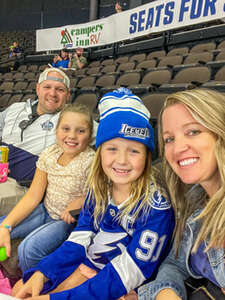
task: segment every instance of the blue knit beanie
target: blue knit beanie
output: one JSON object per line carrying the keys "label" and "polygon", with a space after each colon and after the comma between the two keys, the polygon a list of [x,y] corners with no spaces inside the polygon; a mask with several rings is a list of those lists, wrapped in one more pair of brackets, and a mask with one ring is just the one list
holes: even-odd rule
{"label": "blue knit beanie", "polygon": [[152,127],[149,122],[150,114],[149,110],[146,108],[140,98],[133,94],[129,89],[124,88],[120,88],[104,95],[100,101],[98,106],[100,114],[100,122],[98,128],[96,139],[96,147],[100,146],[100,145],[109,140],[116,138],[122,138],[139,142],[144,144],[152,152],[154,149],[154,140],[153,131]]}

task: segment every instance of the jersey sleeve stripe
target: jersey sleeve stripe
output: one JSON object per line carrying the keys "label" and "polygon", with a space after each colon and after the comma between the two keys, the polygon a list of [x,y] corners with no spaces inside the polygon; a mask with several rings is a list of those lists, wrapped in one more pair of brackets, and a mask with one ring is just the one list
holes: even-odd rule
{"label": "jersey sleeve stripe", "polygon": [[67,240],[68,241],[79,244],[87,249],[91,242],[92,236],[93,236],[93,232],[91,231],[73,231],[70,235]]}
{"label": "jersey sleeve stripe", "polygon": [[119,275],[127,291],[128,292],[132,290],[134,288],[141,285],[146,279],[141,271],[132,259],[131,257],[126,250],[122,253],[122,254],[114,258],[111,262],[113,266]]}

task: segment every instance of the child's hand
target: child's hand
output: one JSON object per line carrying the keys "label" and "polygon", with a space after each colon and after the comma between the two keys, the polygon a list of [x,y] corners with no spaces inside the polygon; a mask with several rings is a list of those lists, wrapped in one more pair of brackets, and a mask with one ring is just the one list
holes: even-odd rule
{"label": "child's hand", "polygon": [[11,251],[11,250],[10,233],[8,229],[3,227],[0,227],[0,247],[5,247],[6,249],[6,253],[8,257],[10,257]]}
{"label": "child's hand", "polygon": [[[39,295],[43,288],[44,284],[45,280],[46,282],[46,278],[40,271],[36,271],[32,276],[17,292],[16,295],[12,295],[16,297],[16,298],[23,299],[27,299],[27,297],[33,296],[29,299],[39,299]],[[49,298],[40,298],[40,299],[45,300],[49,300]]]}
{"label": "child's hand", "polygon": [[61,217],[61,219],[68,224],[74,223],[75,221],[75,219],[70,215],[72,214],[70,214],[68,209],[66,209],[62,212]]}
{"label": "child's hand", "polygon": [[76,212],[77,217],[79,215],[79,211],[81,208],[84,202],[85,198],[86,197],[80,196],[81,197],[76,197],[73,201],[72,200],[61,214],[61,219],[65,222],[69,224],[73,223],[77,220],[70,214],[70,211],[78,210],[77,214]]}

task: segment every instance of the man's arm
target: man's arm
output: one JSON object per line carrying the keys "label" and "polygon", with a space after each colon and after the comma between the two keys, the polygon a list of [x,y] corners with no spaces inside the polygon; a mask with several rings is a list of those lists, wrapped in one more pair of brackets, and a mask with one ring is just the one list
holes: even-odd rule
{"label": "man's arm", "polygon": [[5,123],[5,118],[7,113],[7,109],[1,112],[0,113],[0,138],[2,141],[2,136],[3,130]]}
{"label": "man's arm", "polygon": [[87,62],[86,58],[82,56],[83,57],[79,57],[75,52],[74,58],[75,57],[77,64],[78,68],[81,69],[87,64]]}
{"label": "man's arm", "polygon": [[69,53],[69,59],[68,68],[71,68],[72,66],[72,53]]}

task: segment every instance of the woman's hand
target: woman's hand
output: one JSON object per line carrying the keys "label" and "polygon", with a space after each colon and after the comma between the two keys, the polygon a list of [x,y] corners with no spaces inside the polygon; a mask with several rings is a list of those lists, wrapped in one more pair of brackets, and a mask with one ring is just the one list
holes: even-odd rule
{"label": "woman's hand", "polygon": [[[0,247],[5,247],[6,249],[6,253],[9,258],[11,254],[11,242],[9,229],[2,227],[0,227]],[[4,221],[3,222],[4,224]]]}
{"label": "woman's hand", "polygon": [[[39,296],[41,291],[42,291],[44,284],[47,280],[47,279],[44,275],[44,274],[39,271],[36,271],[29,280],[24,284],[22,286],[17,292],[14,296],[20,299],[26,299],[26,298],[31,296],[31,300],[32,299],[33,299],[32,297],[37,297],[35,298],[40,299],[36,296]],[[49,298],[45,298],[43,299],[49,300]]]}

